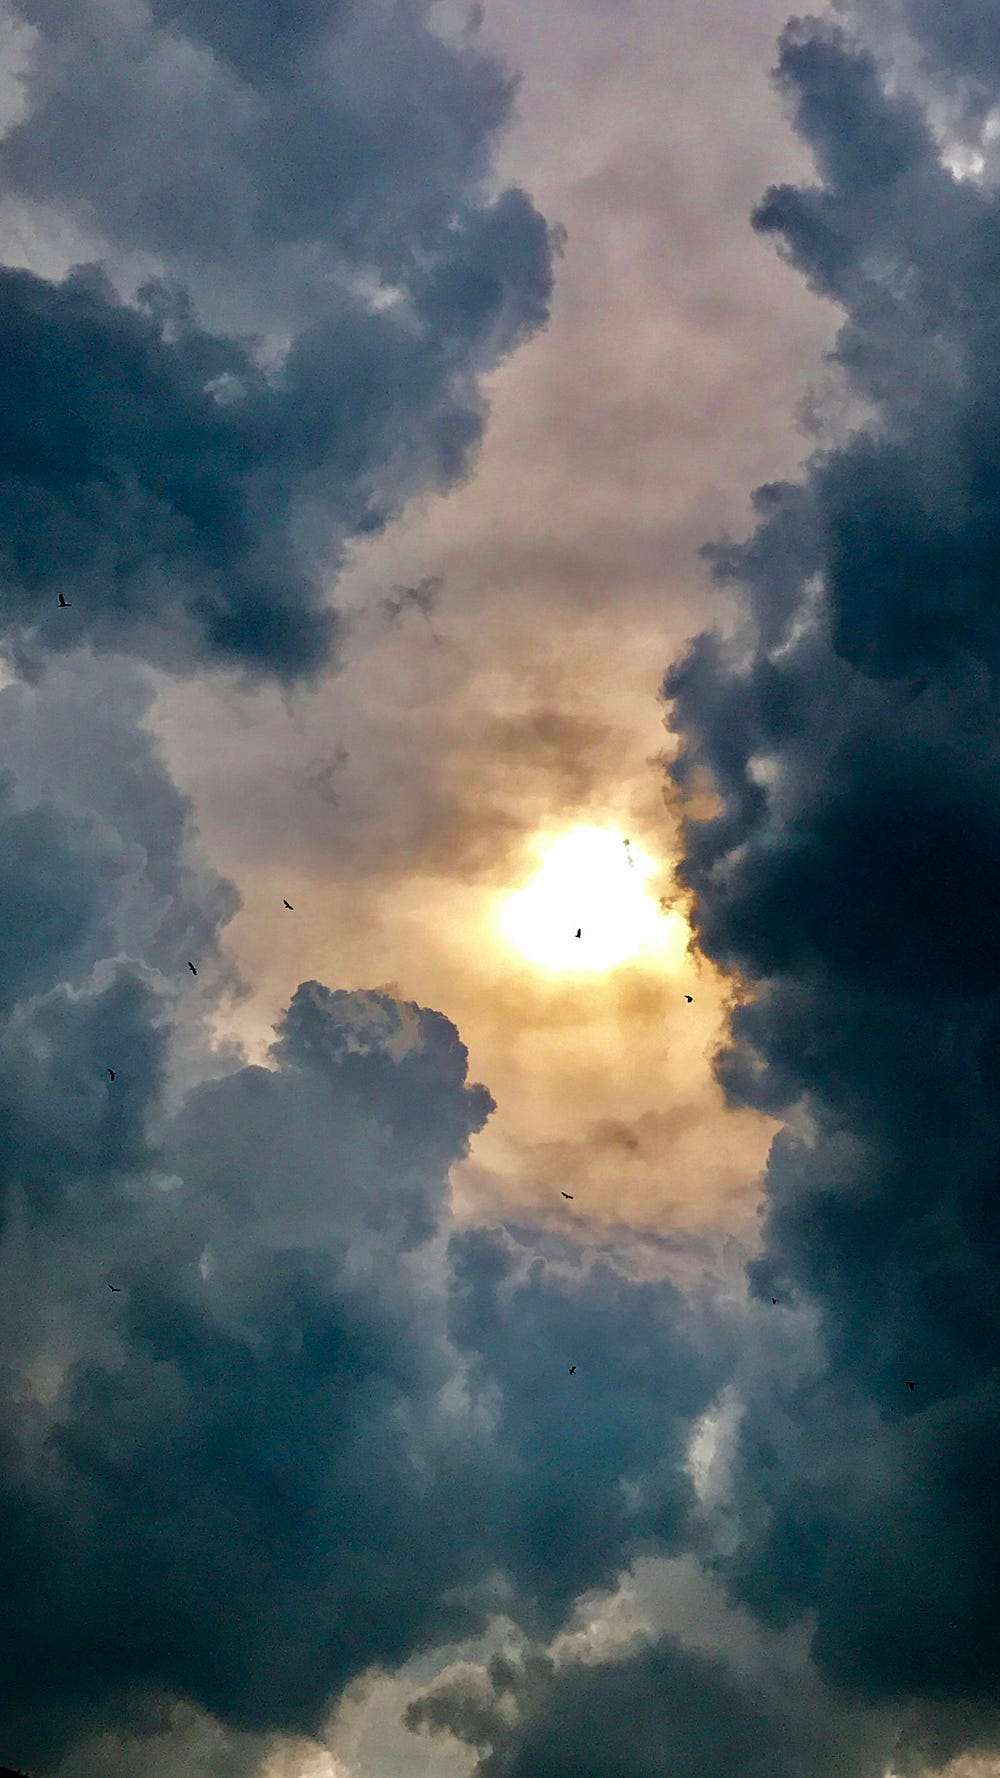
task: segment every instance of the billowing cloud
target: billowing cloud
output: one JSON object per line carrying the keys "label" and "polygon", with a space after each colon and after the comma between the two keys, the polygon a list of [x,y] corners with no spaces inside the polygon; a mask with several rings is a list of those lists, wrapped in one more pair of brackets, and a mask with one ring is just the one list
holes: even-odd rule
{"label": "billowing cloud", "polygon": [[[13,945],[0,1055],[4,1371],[0,1380],[4,1601],[2,1714],[15,1756],[38,1770],[101,1757],[126,1774],[163,1730],[166,1762],[218,1731],[222,1769],[251,1770],[274,1734],[315,1733],[348,1680],[483,1627],[500,1602],[524,1625],[555,1629],[581,1586],[610,1583],[627,1549],[650,1538],[676,1544],[694,1497],[684,1458],[692,1426],[724,1381],[725,1323],[692,1335],[686,1301],[668,1281],[641,1283],[619,1261],[498,1229],[454,1232],[448,1213],[448,1172],[493,1108],[487,1089],[467,1084],[467,1052],[445,1016],[389,996],[301,984],[281,1019],[267,1066],[241,1066],[209,1051],[189,1004],[211,1013],[218,992],[210,961],[235,899],[198,861],[189,814],[140,726],[148,694],[131,669],[117,668],[119,700],[101,701],[99,671],[79,663],[0,693],[0,722],[21,775],[8,792],[2,927]],[[184,952],[200,919],[207,981],[188,982]],[[86,765],[61,763],[71,738]],[[206,1077],[189,1085],[192,1046]]]}
{"label": "billowing cloud", "polygon": [[510,1633],[493,1654],[450,1664],[435,1682],[412,1699],[405,1713],[409,1726],[439,1740],[446,1736],[478,1753],[477,1778],[540,1772],[603,1774],[614,1772],[650,1778],[687,1771],[724,1775],[732,1772],[802,1774],[802,1778],[883,1778],[894,1741],[894,1724],[885,1713],[851,1705],[817,1680],[798,1638],[775,1640],[742,1614],[726,1609],[695,1563],[656,1558],[633,1564],[612,1594],[589,1594],[579,1601],[570,1624],[547,1647]]}
{"label": "billowing cloud", "polygon": [[[0,389],[0,509],[7,640],[22,665],[82,642],[172,665],[200,659],[290,681],[316,671],[335,651],[336,618],[326,596],[350,541],[382,528],[417,491],[448,488],[467,474],[486,419],[478,379],[546,320],[552,279],[549,231],[524,192],[487,188],[496,134],[510,113],[511,79],[469,44],[445,45],[417,2],[387,10],[373,1],[361,7],[282,9],[280,24],[204,7],[21,7],[33,30],[24,73],[27,111],[0,143],[0,166],[10,194],[66,217],[105,259],[52,280],[22,267],[0,269],[0,322],[6,343]],[[270,288],[266,268],[288,270],[282,288]]]}
{"label": "billowing cloud", "polygon": [[673,775],[680,798],[710,778],[720,800],[711,818],[687,821],[684,866],[703,948],[747,984],[717,1069],[732,1099],[790,1119],[771,1152],[754,1288],[778,1319],[796,1302],[819,1312],[823,1358],[804,1373],[747,1365],[722,1563],[739,1595],[773,1621],[814,1612],[816,1657],[841,1684],[881,1697],[935,1699],[959,1747],[970,1726],[947,1713],[963,1704],[988,1725],[999,1677],[990,1620],[999,1578],[992,1506],[1000,1468],[997,1265],[998,964],[995,911],[1000,880],[995,563],[998,549],[995,277],[1000,216],[995,190],[952,177],[916,100],[892,93],[871,57],[826,23],[793,22],[782,37],[779,80],[800,133],[815,155],[820,183],[769,191],[754,217],[819,290],[847,311],[834,356],[869,418],[843,447],[817,450],[800,485],[759,489],[754,536],[709,550],[717,574],[742,599],[746,625],[735,638],[701,637],[665,684],[685,744]]}

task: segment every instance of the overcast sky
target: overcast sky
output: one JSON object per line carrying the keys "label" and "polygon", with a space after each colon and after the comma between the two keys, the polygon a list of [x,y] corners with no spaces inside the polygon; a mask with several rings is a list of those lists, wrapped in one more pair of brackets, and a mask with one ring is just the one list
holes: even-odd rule
{"label": "overcast sky", "polygon": [[1000,6],[993,0],[859,0],[801,20],[770,0],[438,0],[6,0],[0,39],[0,1263],[0,1760],[43,1778],[985,1778],[1000,1772],[998,1661],[1000,906]]}

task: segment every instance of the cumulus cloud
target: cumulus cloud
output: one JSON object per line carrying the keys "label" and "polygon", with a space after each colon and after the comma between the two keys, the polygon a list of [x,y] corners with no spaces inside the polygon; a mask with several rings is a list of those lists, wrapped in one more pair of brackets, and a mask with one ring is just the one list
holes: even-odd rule
{"label": "cumulus cloud", "polygon": [[882,1778],[887,1748],[885,1729],[818,1710],[809,1688],[775,1687],[738,1675],[723,1660],[682,1646],[676,1639],[644,1637],[615,1659],[560,1659],[536,1647],[501,1653],[484,1667],[470,1666],[447,1676],[408,1707],[407,1718],[411,1728],[454,1735],[478,1750],[477,1778],[524,1778],[538,1772],[600,1778],[611,1771],[625,1778],[653,1778],[694,1770],[708,1778],[727,1778],[734,1771],[785,1778]]}
{"label": "cumulus cloud", "polygon": [[[6,343],[0,390],[0,491],[7,642],[22,667],[83,642],[174,666],[200,660],[295,681],[334,657],[337,625],[326,595],[350,542],[384,526],[416,491],[448,488],[468,473],[487,415],[478,379],[546,320],[552,279],[549,230],[523,191],[487,188],[496,134],[510,113],[511,79],[469,43],[447,45],[430,29],[425,5],[267,8],[229,20],[223,8],[85,5],[72,11],[26,1],[20,12],[33,29],[24,76],[27,111],[0,143],[0,166],[10,194],[70,219],[108,263],[78,266],[56,281],[9,265],[0,271],[0,319]],[[148,270],[131,296],[122,290],[135,263]]]}
{"label": "cumulus cloud", "polygon": [[[639,1284],[620,1263],[499,1230],[454,1232],[448,1214],[448,1172],[493,1108],[487,1089],[467,1083],[467,1051],[444,1015],[383,994],[300,985],[283,1015],[265,1068],[213,1055],[175,979],[195,933],[209,962],[236,898],[199,860],[189,813],[142,727],[149,687],[119,664],[115,701],[102,697],[103,669],[80,661],[0,692],[0,730],[18,774],[7,788],[0,927],[11,949],[0,1043],[2,1328],[3,1719],[12,1754],[35,1770],[131,1770],[154,1758],[167,1770],[253,1771],[277,1734],[314,1733],[349,1679],[481,1628],[502,1598],[521,1622],[554,1628],[580,1587],[609,1580],[632,1542],[676,1539],[692,1497],[683,1458],[692,1425],[721,1384],[720,1339],[691,1339],[685,1302],[669,1282]],[[209,969],[200,1018],[212,1013],[220,977]],[[200,1041],[204,1078],[190,1084],[190,1052]]]}
{"label": "cumulus cloud", "polygon": [[665,682],[683,745],[672,776],[680,802],[708,777],[720,799],[711,817],[686,820],[682,879],[693,892],[700,943],[746,985],[717,1069],[732,1099],[790,1119],[770,1154],[755,1291],[817,1310],[824,1358],[812,1375],[751,1366],[744,1377],[733,1483],[740,1536],[720,1560],[738,1594],[773,1622],[815,1613],[814,1653],[831,1676],[872,1696],[934,1700],[942,1727],[942,1757],[991,1724],[998,1674],[990,1618],[998,1581],[992,1511],[1000,1454],[996,1360],[998,961],[994,912],[998,880],[995,556],[997,552],[996,272],[1000,217],[995,189],[953,177],[917,100],[893,90],[873,57],[828,23],[799,19],[784,32],[777,78],[798,130],[816,158],[818,184],[770,190],[754,217],[812,284],[846,311],[833,359],[870,416],[845,445],[815,451],[801,483],[759,489],[754,535],[708,549],[715,573],[742,601],[745,625],[735,637],[702,636]]}

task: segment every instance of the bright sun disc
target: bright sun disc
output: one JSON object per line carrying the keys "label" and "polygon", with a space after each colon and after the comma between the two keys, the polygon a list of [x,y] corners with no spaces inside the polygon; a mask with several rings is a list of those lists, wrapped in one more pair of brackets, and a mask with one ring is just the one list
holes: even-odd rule
{"label": "bright sun disc", "polygon": [[550,970],[608,970],[649,950],[661,951],[674,935],[673,927],[680,916],[664,917],[645,884],[656,868],[651,861],[618,833],[595,827],[580,827],[545,848],[537,874],[527,886],[511,895],[502,906],[499,923],[506,939],[531,962]]}

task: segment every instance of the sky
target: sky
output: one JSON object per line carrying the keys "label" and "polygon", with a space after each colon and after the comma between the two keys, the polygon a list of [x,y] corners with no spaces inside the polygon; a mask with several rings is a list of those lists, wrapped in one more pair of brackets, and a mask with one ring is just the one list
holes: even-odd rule
{"label": "sky", "polygon": [[0,1419],[0,1761],[41,1778],[993,1778],[1000,1772],[998,1218],[1000,1071],[1000,623],[993,579],[1000,552],[1000,9],[990,0],[845,0],[804,18],[769,0],[438,0],[6,0],[0,23]]}

